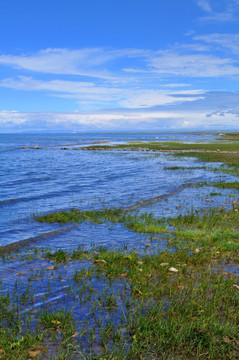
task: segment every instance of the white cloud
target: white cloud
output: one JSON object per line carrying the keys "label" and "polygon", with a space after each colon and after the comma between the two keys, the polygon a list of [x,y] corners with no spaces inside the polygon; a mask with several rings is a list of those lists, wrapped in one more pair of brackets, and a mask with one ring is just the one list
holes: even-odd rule
{"label": "white cloud", "polygon": [[[51,49],[41,50],[31,55],[0,55],[0,64],[14,67],[13,76],[0,80],[0,87],[24,91],[32,91],[42,93],[46,96],[66,98],[74,100],[80,111],[93,111],[104,108],[147,108],[165,105],[174,105],[192,103],[204,98],[205,90],[198,89],[186,90],[191,85],[192,81],[206,81],[225,77],[229,79],[239,77],[239,61],[238,57],[239,49],[239,34],[216,34],[194,35],[190,44],[178,43],[165,50],[155,51],[144,49],[112,49],[98,48],[73,50],[65,49]],[[204,1],[199,3],[206,8],[209,3]],[[23,76],[27,69],[31,76]],[[41,72],[50,74],[42,76]],[[83,74],[90,76],[86,79]],[[126,70],[125,64],[129,66]],[[223,51],[227,52],[226,57]]]}
{"label": "white cloud", "polygon": [[211,55],[197,54],[181,54],[171,51],[159,51],[157,56],[151,57],[149,64],[151,67],[152,71],[155,71],[159,73],[163,73],[188,76],[193,77],[214,77],[232,75],[239,75],[239,67],[237,62],[229,58],[223,58]]}
{"label": "white cloud", "polygon": [[93,102],[97,106],[112,102],[116,107],[139,108],[183,102],[197,100],[205,92],[202,90],[179,90],[181,91],[161,89],[156,90],[132,87],[128,88],[108,86],[98,86],[91,82],[82,82],[57,80],[47,81],[37,80],[31,77],[20,76],[17,80],[11,78],[2,80],[0,86],[19,90],[32,91],[50,91],[52,96],[55,96],[76,99],[84,106],[87,108],[88,104]]}
{"label": "white cloud", "polygon": [[146,55],[148,51],[136,49],[123,49],[119,50],[115,49],[93,48],[89,48],[76,50],[62,49],[50,49],[41,50],[34,54],[12,55],[0,55],[0,64],[11,66],[19,69],[23,69],[35,72],[58,74],[78,75],[113,80],[117,80],[118,76],[113,76],[110,71],[104,69],[100,69],[101,66],[105,64],[113,61],[122,57],[141,57]]}
{"label": "white cloud", "polygon": [[198,0],[197,3],[199,7],[203,10],[207,12],[212,12],[212,9],[209,1],[207,0]]}
{"label": "white cloud", "polygon": [[0,128],[2,132],[7,131],[42,130],[62,130],[71,129],[76,131],[85,130],[107,130],[132,129],[153,130],[196,129],[229,129],[239,129],[238,120],[239,113],[225,113],[224,116],[216,113],[209,118],[205,111],[197,112],[193,111],[185,112],[161,111],[136,111],[130,112],[124,111],[118,112],[114,111],[108,112],[82,114],[77,112],[71,113],[56,113],[46,112],[36,113],[0,112]]}
{"label": "white cloud", "polygon": [[187,87],[191,86],[191,84],[183,83],[166,83],[168,84],[163,84],[164,87],[171,87],[169,88],[177,87],[175,88]]}
{"label": "white cloud", "polygon": [[204,16],[199,19],[201,22],[218,22],[220,23],[233,21],[237,20],[237,17],[239,9],[239,4],[238,0],[234,0],[218,1],[214,2],[214,6],[212,8],[211,3],[209,0],[197,0],[197,5],[204,11],[209,14]]}
{"label": "white cloud", "polygon": [[214,34],[209,34],[196,36],[195,35],[193,39],[197,41],[202,41],[213,46],[216,45],[215,51],[216,50],[228,50],[233,53],[238,55],[239,53],[239,34],[226,34],[212,33]]}

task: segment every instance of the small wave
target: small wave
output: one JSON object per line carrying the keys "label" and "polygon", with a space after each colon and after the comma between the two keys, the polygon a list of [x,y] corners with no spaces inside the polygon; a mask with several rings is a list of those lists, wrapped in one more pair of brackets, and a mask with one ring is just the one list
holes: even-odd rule
{"label": "small wave", "polygon": [[[59,195],[59,192],[51,192],[53,193],[49,193],[33,196],[27,197],[11,198],[13,199],[0,200],[0,205],[4,205],[10,203],[22,202],[36,200],[47,198],[49,198],[51,196]],[[66,190],[65,192],[67,192]]]}
{"label": "small wave", "polygon": [[192,186],[192,184],[190,183],[188,184],[184,184],[178,188],[168,193],[163,194],[152,198],[140,201],[138,201],[135,205],[129,206],[123,209],[124,211],[128,211],[135,210],[143,206],[152,204],[161,200],[166,199],[170,196],[176,195],[177,194],[187,188]]}
{"label": "small wave", "polygon": [[38,308],[42,306],[44,306],[49,303],[51,303],[64,297],[65,297],[65,292],[63,291],[69,288],[69,285],[66,285],[57,290],[53,292],[51,292],[51,297],[47,299],[44,298],[45,295],[49,296],[49,292],[40,293],[35,295],[34,296],[34,300],[37,301],[36,303],[31,306],[28,307],[23,310],[22,313],[26,313],[33,310],[33,309]]}
{"label": "small wave", "polygon": [[31,178],[32,179],[27,178],[12,180],[8,182],[0,184],[2,185],[0,186],[7,186],[8,188],[12,186],[19,185],[23,184],[22,183],[26,184],[27,183],[42,182],[50,180],[52,178],[49,176],[43,176],[45,177]]}
{"label": "small wave", "polygon": [[78,226],[78,224],[75,224],[75,225],[65,228],[44,233],[34,237],[32,237],[25,239],[12,243],[6,245],[0,246],[0,253],[15,251],[29,244],[30,243],[34,243],[40,240],[48,238],[56,235],[62,233],[69,231],[74,228]]}

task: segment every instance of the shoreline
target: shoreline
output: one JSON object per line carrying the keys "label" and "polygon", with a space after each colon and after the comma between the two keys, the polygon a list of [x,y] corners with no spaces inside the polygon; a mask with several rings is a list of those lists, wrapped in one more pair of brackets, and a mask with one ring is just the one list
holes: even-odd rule
{"label": "shoreline", "polygon": [[[123,243],[121,248],[109,248],[92,244],[86,250],[80,245],[67,250],[33,246],[15,253],[14,247],[19,243],[12,244],[12,252],[2,255],[1,271],[2,291],[0,298],[0,359],[9,360],[15,358],[28,359],[34,357],[51,360],[54,356],[58,359],[123,359],[149,359],[160,358],[185,360],[189,358],[219,360],[237,358],[239,347],[239,233],[238,229],[239,215],[238,181],[230,182],[220,182],[196,184],[186,184],[171,192],[151,198],[121,209],[109,208],[94,211],[74,209],[35,217],[39,222],[73,223],[73,226],[47,233],[35,238],[29,238],[24,245],[35,245],[34,240],[66,231],[66,238],[71,241],[67,231],[81,224],[87,224],[78,232],[85,231],[93,224],[107,227],[107,234],[113,236],[115,227],[122,238],[128,233],[138,241],[133,249],[128,249]],[[168,201],[168,207],[173,206],[172,199],[182,191],[197,185],[202,196],[198,199],[201,210],[192,209],[188,214],[179,209],[177,217],[157,218],[153,213],[135,212],[138,208],[154,204],[161,200]],[[192,152],[207,164],[220,157],[220,166],[214,171],[232,173],[235,178],[239,175],[239,159],[236,155],[238,151],[216,151]],[[227,207],[214,206],[213,196],[226,199]],[[173,171],[183,171],[180,165],[168,169],[170,177]],[[238,141],[230,145],[221,144],[217,146],[238,146]],[[202,192],[203,188],[212,190]],[[202,156],[207,156],[207,161]]]}

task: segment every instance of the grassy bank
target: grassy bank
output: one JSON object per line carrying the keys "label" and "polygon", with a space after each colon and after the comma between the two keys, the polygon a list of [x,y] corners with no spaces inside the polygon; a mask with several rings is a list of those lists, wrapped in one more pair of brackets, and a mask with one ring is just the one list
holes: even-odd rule
{"label": "grassy bank", "polygon": [[[234,133],[226,133],[222,136],[219,137],[217,141],[205,143],[199,143],[169,142],[131,142],[127,144],[122,144],[111,146],[107,145],[103,146],[90,146],[84,149],[86,150],[112,150],[143,151],[147,151],[170,152],[176,156],[186,156],[195,157],[204,162],[220,162],[230,167],[229,172],[233,172],[239,175],[239,132]],[[228,172],[228,169],[224,169],[225,172]]]}
{"label": "grassy bank", "polygon": [[[234,198],[230,200],[230,211],[220,207],[199,211],[192,211],[185,215],[163,219],[156,218],[154,214],[142,213],[125,209],[107,208],[101,210],[83,211],[73,209],[34,217],[40,223],[54,223],[78,225],[84,223],[100,225],[106,223],[113,227],[119,223],[136,236],[144,235],[144,251],[94,247],[87,250],[81,247],[67,251],[60,249],[41,248],[27,249],[23,252],[4,254],[1,262],[11,269],[11,276],[15,281],[8,292],[4,286],[4,278],[1,283],[0,308],[0,359],[11,360],[47,359],[51,360],[76,359],[88,360],[99,359],[123,360],[156,359],[175,360],[200,359],[237,359],[239,352],[239,209],[238,200]],[[149,150],[172,150],[176,156],[194,156],[204,161],[222,161],[228,166],[220,170],[237,173],[239,167],[238,150],[238,133],[222,136],[216,143],[202,144],[164,143],[134,143],[113,147],[118,149]],[[238,181],[228,183],[220,182],[212,184],[222,190],[231,189],[238,190]],[[160,246],[153,251],[149,251],[156,244]],[[165,244],[164,248],[160,247],[161,241]]]}
{"label": "grassy bank", "polygon": [[[80,212],[75,210],[38,217],[38,221],[61,222],[120,222],[133,231],[146,233],[148,237],[146,247],[156,241],[160,241],[160,233],[168,238],[167,248],[162,252],[149,255],[103,248],[87,250],[80,248],[67,252],[60,249],[56,251],[45,249],[40,252],[36,250],[32,255],[22,259],[34,262],[40,255],[40,262],[45,260],[50,262],[43,272],[41,268],[32,273],[19,273],[21,278],[26,276],[27,281],[22,291],[20,279],[16,284],[14,292],[1,296],[0,359],[27,359],[31,358],[64,359],[236,359],[239,351],[239,290],[238,275],[230,271],[230,267],[238,265],[239,249],[239,238],[238,233],[239,215],[238,206],[234,204],[232,210],[213,209],[203,214],[192,213],[165,220],[157,220],[153,215],[132,213],[116,209],[107,209],[103,211]],[[62,281],[61,270],[70,268],[75,263],[75,272],[67,272],[67,299],[65,304],[36,311],[24,310],[34,305],[34,283],[38,282],[49,283],[49,294],[53,282]],[[77,314],[87,308],[87,314],[83,320]],[[19,256],[16,254],[5,261],[13,261]]]}

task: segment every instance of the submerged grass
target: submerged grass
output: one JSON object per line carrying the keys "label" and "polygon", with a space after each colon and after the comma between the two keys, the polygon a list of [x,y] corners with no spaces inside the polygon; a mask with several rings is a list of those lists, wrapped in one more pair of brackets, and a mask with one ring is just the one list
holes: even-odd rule
{"label": "submerged grass", "polygon": [[[190,253],[182,249],[173,253],[165,252],[149,255],[140,255],[135,252],[117,251],[100,248],[88,252],[89,266],[83,267],[71,275],[75,285],[70,287],[68,291],[74,298],[74,306],[70,312],[66,303],[65,308],[53,310],[49,308],[34,314],[34,329],[29,318],[29,327],[17,307],[11,303],[10,295],[0,298],[1,305],[0,322],[0,359],[28,359],[36,356],[40,359],[165,359],[236,359],[239,351],[239,303],[238,290],[236,286],[238,278],[234,275],[223,272],[215,258],[204,251]],[[82,321],[81,313],[76,317],[77,312],[73,313],[76,306],[80,309],[87,303],[88,322]],[[96,284],[106,284],[101,288]],[[72,253],[66,256],[71,259]]]}
{"label": "submerged grass", "polygon": [[[49,358],[45,354],[58,352],[56,359],[174,359],[236,359],[239,351],[239,314],[238,277],[222,270],[226,263],[238,264],[239,244],[238,228],[239,220],[239,212],[234,210],[211,209],[208,213],[200,214],[193,213],[162,221],[147,214],[123,214],[114,210],[105,213],[113,215],[113,221],[124,221],[130,229],[147,232],[147,228],[168,231],[168,246],[174,246],[174,252],[166,251],[149,255],[140,255],[133,251],[109,250],[102,248],[86,251],[80,247],[70,253],[60,250],[53,252],[45,250],[45,257],[61,266],[70,261],[88,261],[88,266],[82,266],[72,274],[69,283],[68,296],[73,295],[75,306],[87,306],[89,322],[83,322],[70,312],[68,306],[54,311],[47,309],[34,315],[34,331],[29,330],[33,325],[26,326],[17,306],[13,304],[10,295],[1,298],[0,327],[0,359],[27,359],[38,350],[39,358]],[[104,219],[101,212],[100,221]],[[106,221],[111,217],[107,216]]]}
{"label": "submerged grass", "polygon": [[[39,253],[35,251],[23,260],[33,263],[36,257],[58,264],[49,267],[47,272],[37,269],[23,281],[16,282],[13,291],[0,296],[0,359],[9,360],[15,359],[26,360],[34,358],[45,359],[88,359],[134,360],[149,359],[182,360],[190,359],[233,360],[239,358],[239,287],[238,276],[227,269],[231,264],[238,267],[239,255],[239,207],[235,199],[229,211],[219,208],[198,213],[192,212],[188,214],[166,219],[157,219],[151,214],[142,214],[115,208],[92,211],[81,211],[76,209],[34,217],[40,222],[75,223],[87,222],[100,224],[106,222],[121,223],[128,229],[145,235],[145,239],[149,239],[149,234],[161,234],[168,239],[168,247],[163,251],[151,254],[101,248],[87,251],[80,247],[70,252],[61,249],[54,251],[45,248]],[[239,165],[238,152],[238,133],[223,135],[220,141],[208,144],[158,143],[131,143],[130,147],[136,149],[165,149],[192,150],[188,155],[211,161],[224,161],[236,173]],[[39,300],[39,288],[33,289],[33,282],[47,281],[50,294],[52,282],[56,282],[58,273],[59,288],[66,287],[65,300],[59,308],[57,294],[53,291],[53,301],[37,312],[35,306]],[[238,182],[231,183],[214,183],[215,187],[238,189]],[[75,270],[63,278],[61,271],[72,265],[74,260]],[[46,293],[43,302],[48,299]]]}
{"label": "submerged grass", "polygon": [[212,186],[224,189],[226,188],[229,189],[235,189],[239,190],[239,181],[234,181],[236,182],[223,182],[213,183]]}
{"label": "submerged grass", "polygon": [[62,212],[49,214],[35,218],[38,222],[61,223],[61,224],[71,222],[80,223],[84,221],[91,222],[99,224],[107,221],[115,223],[116,222],[124,223],[126,227],[136,232],[141,233],[149,233],[154,234],[159,233],[163,233],[167,232],[167,227],[164,225],[162,225],[162,221],[154,219],[152,215],[148,214],[137,215],[137,213],[134,215],[120,209],[108,209],[92,211],[83,211],[72,209],[68,212]]}
{"label": "submerged grass", "polygon": [[[222,171],[236,174],[239,175],[239,133],[235,132],[236,133],[225,133],[216,141],[204,143],[198,143],[175,142],[171,141],[167,142],[131,142],[127,144],[119,144],[111,146],[92,146],[84,149],[93,150],[108,150],[113,149],[133,151],[139,150],[140,151],[155,151],[172,152],[175,156],[182,157],[195,157],[204,162],[218,162],[223,163],[230,168],[223,168]],[[177,168],[172,167],[171,170],[176,170]]]}

